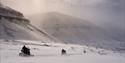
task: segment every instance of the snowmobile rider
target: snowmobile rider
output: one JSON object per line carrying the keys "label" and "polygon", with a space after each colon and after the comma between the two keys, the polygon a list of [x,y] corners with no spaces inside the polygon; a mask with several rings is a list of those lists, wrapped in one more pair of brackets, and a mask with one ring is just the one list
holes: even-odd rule
{"label": "snowmobile rider", "polygon": [[62,49],[61,54],[62,52],[62,55],[66,54],[66,50]]}
{"label": "snowmobile rider", "polygon": [[28,55],[32,55],[30,53],[30,49],[28,48],[24,45],[22,48],[21,52],[24,54]]}

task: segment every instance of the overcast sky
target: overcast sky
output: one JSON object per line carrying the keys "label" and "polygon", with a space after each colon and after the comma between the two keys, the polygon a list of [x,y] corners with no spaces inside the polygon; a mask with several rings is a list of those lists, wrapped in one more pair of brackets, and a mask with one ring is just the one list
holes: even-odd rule
{"label": "overcast sky", "polygon": [[63,13],[70,15],[71,15],[82,18],[82,19],[86,19],[93,22],[102,23],[112,24],[113,22],[113,25],[118,26],[123,28],[125,24],[125,6],[124,8],[125,4],[125,0],[0,0],[2,3],[6,5],[23,13],[25,16],[30,15],[41,13],[50,12],[55,11]]}

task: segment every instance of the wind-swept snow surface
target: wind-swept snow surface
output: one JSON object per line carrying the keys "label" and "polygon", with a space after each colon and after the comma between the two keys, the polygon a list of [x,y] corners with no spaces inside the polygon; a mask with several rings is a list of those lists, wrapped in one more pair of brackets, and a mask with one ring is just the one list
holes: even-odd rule
{"label": "wind-swept snow surface", "polygon": [[[91,47],[75,45],[65,44],[48,43],[42,43],[38,45],[32,45],[34,44],[39,44],[36,42],[29,41],[33,44],[28,45],[28,42],[26,46],[30,48],[31,50],[31,54],[35,55],[34,56],[28,57],[23,57],[19,56],[20,51],[22,46],[24,45],[20,43],[6,42],[2,42],[1,40],[0,47],[0,63],[125,63],[125,54],[115,53],[111,51],[103,50],[105,49],[98,49]],[[61,50],[62,48],[66,49],[67,53],[66,55],[61,55]],[[86,50],[86,53],[83,53],[83,50]],[[48,46],[44,45],[42,44],[48,44]],[[22,41],[24,43],[28,41]]]}

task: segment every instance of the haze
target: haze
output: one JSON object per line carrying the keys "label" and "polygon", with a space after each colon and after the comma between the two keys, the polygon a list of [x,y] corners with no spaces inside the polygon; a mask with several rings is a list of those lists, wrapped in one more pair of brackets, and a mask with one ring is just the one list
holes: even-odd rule
{"label": "haze", "polygon": [[[30,15],[46,13],[47,12],[52,12],[54,11],[62,13],[69,15],[75,16],[92,22],[99,25],[103,26],[107,25],[106,24],[111,26],[112,27],[116,27],[124,29],[125,25],[124,26],[125,22],[125,6],[124,8],[125,4],[124,5],[125,1],[125,0],[0,0],[2,3],[8,6],[21,12],[27,17]],[[34,21],[30,20],[34,23],[38,21]]]}

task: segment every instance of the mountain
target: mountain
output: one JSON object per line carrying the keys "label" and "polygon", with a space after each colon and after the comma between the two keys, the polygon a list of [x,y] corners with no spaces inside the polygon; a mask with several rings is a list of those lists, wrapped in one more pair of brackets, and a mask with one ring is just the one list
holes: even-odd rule
{"label": "mountain", "polygon": [[121,32],[120,30],[122,29],[114,28],[114,29],[110,27],[103,27],[95,24],[89,21],[81,19],[76,17],[63,14],[56,12],[49,12],[49,13],[34,15],[30,17],[32,21],[33,20],[36,20],[34,19],[38,20],[39,25],[40,24],[39,28],[43,29],[49,34],[58,39],[64,41],[62,42],[69,43],[78,44],[92,46],[96,47],[109,49],[116,50],[125,50],[125,39],[124,39],[125,37],[124,30],[125,32],[124,28]]}
{"label": "mountain", "polygon": [[54,41],[54,39],[44,32],[40,30],[31,24],[30,25],[30,21],[29,20],[25,18],[23,14],[13,9],[8,7],[1,4],[0,5],[0,39],[11,40],[39,40],[43,42],[50,42]]}

